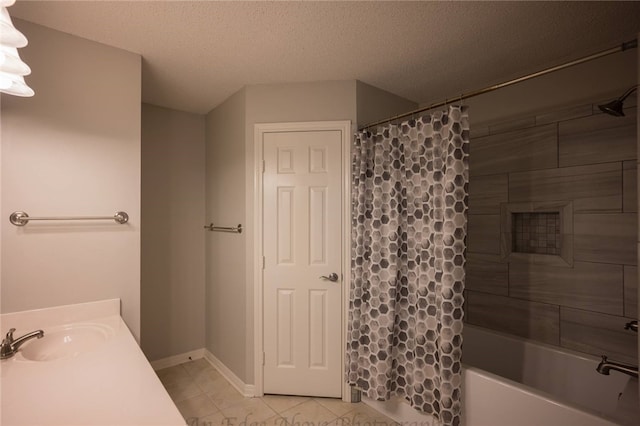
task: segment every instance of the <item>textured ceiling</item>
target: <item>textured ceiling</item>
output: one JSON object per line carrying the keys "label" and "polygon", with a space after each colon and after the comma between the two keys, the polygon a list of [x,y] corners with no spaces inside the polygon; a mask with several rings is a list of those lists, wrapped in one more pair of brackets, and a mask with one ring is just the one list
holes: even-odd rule
{"label": "textured ceiling", "polygon": [[206,113],[247,84],[357,79],[421,103],[433,102],[616,45],[636,37],[640,29],[640,2],[320,2],[104,1],[19,1],[8,10],[12,16],[140,54],[143,58],[143,102],[191,112]]}

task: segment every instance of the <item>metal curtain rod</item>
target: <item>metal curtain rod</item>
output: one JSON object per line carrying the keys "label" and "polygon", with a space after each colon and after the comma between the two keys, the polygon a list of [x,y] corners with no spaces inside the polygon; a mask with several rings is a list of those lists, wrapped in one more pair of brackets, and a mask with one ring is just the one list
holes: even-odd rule
{"label": "metal curtain rod", "polygon": [[212,223],[209,225],[205,225],[204,228],[209,230],[210,231],[224,232],[235,233],[242,233],[243,227],[242,229],[242,224],[238,224],[237,227],[226,227],[216,226]]}
{"label": "metal curtain rod", "polygon": [[364,130],[382,124],[390,122],[419,113],[450,104],[454,102],[470,98],[487,93],[528,80],[567,68],[597,59],[606,56],[638,47],[637,38],[612,48],[605,50],[559,65],[555,66],[514,79],[464,94],[452,99],[448,99],[432,104],[427,107],[420,108],[415,110],[371,123],[360,128],[359,130]]}
{"label": "metal curtain rod", "polygon": [[15,211],[10,216],[10,222],[16,226],[25,226],[31,221],[43,221],[60,220],[64,221],[83,220],[113,220],[120,224],[124,224],[128,222],[129,218],[128,214],[126,212],[120,211],[111,216],[71,216],[49,217],[30,217],[26,212]]}

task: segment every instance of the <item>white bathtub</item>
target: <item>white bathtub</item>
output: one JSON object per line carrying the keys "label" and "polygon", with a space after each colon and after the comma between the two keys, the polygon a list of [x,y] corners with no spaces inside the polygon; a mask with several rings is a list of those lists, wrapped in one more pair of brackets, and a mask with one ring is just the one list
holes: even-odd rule
{"label": "white bathtub", "polygon": [[[478,327],[464,325],[463,362],[467,368],[465,384],[467,388],[464,394],[471,405],[471,410],[467,409],[467,414],[472,418],[475,405],[473,400],[478,397],[475,391],[475,383],[499,381],[512,388],[514,392],[536,395],[571,412],[579,411],[609,420],[617,424],[635,426],[640,424],[640,413],[638,401],[638,380],[612,370],[609,376],[601,375],[595,371],[600,360],[598,358],[548,345],[539,344]],[[565,423],[553,422],[561,425],[570,424],[568,419]],[[544,421],[536,424],[552,424]],[[468,426],[475,426],[475,423],[467,423]],[[573,422],[573,424],[588,424],[580,422]]]}
{"label": "white bathtub", "polygon": [[[620,373],[612,371],[610,376],[599,375],[595,370],[599,359],[541,344],[537,344],[477,327],[465,325],[463,351],[463,407],[462,426],[596,426],[631,425],[636,426],[640,424],[640,411],[638,407],[638,381]],[[363,398],[364,402],[401,424],[413,426],[438,426],[438,422],[431,417],[413,410],[401,399],[384,402],[373,401]]]}

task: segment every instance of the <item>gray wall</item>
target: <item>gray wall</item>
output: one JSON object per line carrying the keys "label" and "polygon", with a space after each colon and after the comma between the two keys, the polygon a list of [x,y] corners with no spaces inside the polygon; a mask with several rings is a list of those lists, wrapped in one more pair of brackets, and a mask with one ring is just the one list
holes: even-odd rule
{"label": "gray wall", "polygon": [[[246,380],[247,340],[246,336],[248,332],[246,295],[245,266],[246,233],[236,234],[206,231],[206,305],[205,312],[206,348],[238,376]],[[235,226],[241,223],[246,229],[245,214],[245,88],[235,94],[207,115],[206,122],[206,223],[214,223],[220,226]]]}
{"label": "gray wall", "polygon": [[418,104],[396,95],[360,81],[356,81],[356,96],[358,125],[363,126],[377,121],[386,119],[402,113],[410,112],[418,108]]}
{"label": "gray wall", "polygon": [[[470,181],[467,283],[465,320],[470,323],[595,355],[606,354],[614,358],[633,362],[637,360],[636,334],[624,330],[624,324],[637,316],[637,142],[636,97],[627,99],[627,118],[616,118],[600,113],[596,104],[615,98],[636,82],[636,62],[633,52],[604,59],[518,88],[509,99],[477,99],[472,110],[492,120],[471,126]],[[565,267],[505,260],[501,250],[501,231],[505,221],[500,215],[501,203],[522,203],[570,200],[573,204],[573,235],[568,236],[573,242],[573,267]],[[504,116],[504,104],[518,114]],[[615,87],[611,87],[611,72],[616,74]],[[613,90],[602,94],[602,85]]]}
{"label": "gray wall", "polygon": [[205,221],[205,120],[204,116],[143,104],[142,109],[142,157],[141,298],[141,315],[142,347],[148,359],[156,360],[204,347],[205,338],[204,289],[205,264],[204,260],[205,232],[203,228]]}
{"label": "gray wall", "polygon": [[[1,309],[3,313],[112,298],[121,298],[123,318],[135,336],[140,337],[140,143],[141,57],[135,54],[16,19],[15,26],[26,35],[31,43],[19,52],[34,73],[26,79],[37,93],[31,99],[2,95],[2,165],[1,208],[2,256]],[[32,223],[23,228],[12,226],[7,219],[12,211],[25,211],[32,216],[63,215],[110,215],[119,210],[127,212],[131,218],[127,225],[119,225],[114,222]]]}

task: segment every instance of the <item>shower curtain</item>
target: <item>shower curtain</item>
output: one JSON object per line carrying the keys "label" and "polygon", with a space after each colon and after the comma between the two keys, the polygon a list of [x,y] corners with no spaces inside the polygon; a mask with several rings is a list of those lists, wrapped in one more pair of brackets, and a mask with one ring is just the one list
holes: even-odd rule
{"label": "shower curtain", "polygon": [[466,224],[468,197],[468,112],[466,106],[450,106],[448,110],[436,112],[395,125],[390,124],[371,132],[365,131],[357,134],[354,141],[352,179],[352,281],[350,293],[346,371],[348,382],[372,399],[387,400],[394,395],[403,396],[417,409],[435,416],[446,425],[459,425],[461,409],[461,357]]}

